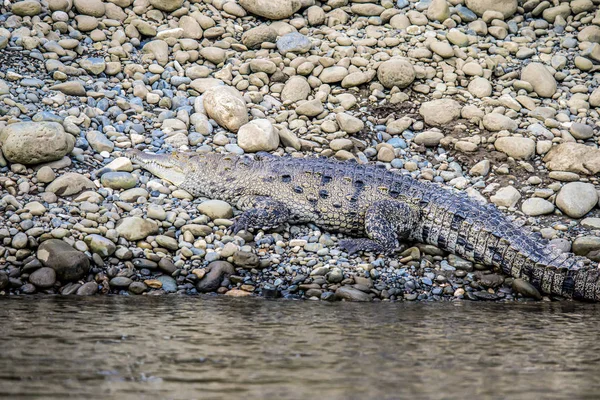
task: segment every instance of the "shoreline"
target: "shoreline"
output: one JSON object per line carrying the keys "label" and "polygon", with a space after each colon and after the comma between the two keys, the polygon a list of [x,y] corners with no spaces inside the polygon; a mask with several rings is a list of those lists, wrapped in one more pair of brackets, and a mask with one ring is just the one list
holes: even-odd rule
{"label": "shoreline", "polygon": [[520,5],[515,1],[407,1],[283,0],[266,8],[262,1],[102,0],[27,0],[0,5],[0,295],[41,294],[85,295],[118,294],[141,295],[215,293],[231,296],[284,297],[329,301],[474,301],[551,300],[523,280],[513,280],[490,268],[442,252],[434,246],[409,244],[394,258],[368,254],[349,257],[336,246],[344,236],[306,225],[228,236],[227,229],[240,212],[224,202],[192,198],[190,194],[135,168],[122,152],[132,147],[153,152],[183,151],[252,154],[263,151],[295,157],[323,156],[378,164],[421,180],[464,191],[474,198],[495,204],[517,223],[549,240],[557,247],[600,262],[600,148],[600,65],[600,1],[580,0],[555,6],[533,0]]}

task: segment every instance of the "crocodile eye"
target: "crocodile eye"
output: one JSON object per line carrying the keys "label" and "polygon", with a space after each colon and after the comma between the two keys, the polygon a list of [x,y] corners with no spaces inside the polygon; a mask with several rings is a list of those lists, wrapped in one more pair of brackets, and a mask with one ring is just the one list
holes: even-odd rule
{"label": "crocodile eye", "polygon": [[303,188],[299,186],[295,186],[294,189],[295,192],[300,194],[303,193]]}
{"label": "crocodile eye", "polygon": [[286,183],[291,181],[291,176],[286,174],[281,176],[282,182],[285,182]]}

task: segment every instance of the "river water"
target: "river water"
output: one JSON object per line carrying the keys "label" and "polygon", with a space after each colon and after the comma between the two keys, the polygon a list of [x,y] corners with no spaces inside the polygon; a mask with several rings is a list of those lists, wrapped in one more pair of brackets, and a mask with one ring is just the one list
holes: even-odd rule
{"label": "river water", "polygon": [[13,297],[0,299],[0,398],[63,398],[258,399],[437,399],[472,398],[482,399],[521,398],[525,399],[598,398],[600,386],[600,305],[569,303],[502,304],[498,303],[389,303],[369,304],[298,301],[270,301],[262,299],[232,299],[224,297],[97,297],[86,298],[66,297]]}

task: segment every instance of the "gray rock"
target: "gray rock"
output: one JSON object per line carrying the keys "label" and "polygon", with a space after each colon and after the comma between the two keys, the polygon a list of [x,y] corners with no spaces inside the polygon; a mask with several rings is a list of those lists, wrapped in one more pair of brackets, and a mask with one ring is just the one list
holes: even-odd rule
{"label": "gray rock", "polygon": [[528,282],[522,279],[514,279],[512,285],[513,290],[518,293],[522,294],[523,296],[533,298],[537,300],[541,300],[542,296],[538,290]]}
{"label": "gray rock", "polygon": [[415,80],[416,74],[413,66],[410,61],[403,59],[393,59],[381,63],[377,70],[377,76],[380,83],[385,87],[389,89],[395,86],[399,88],[403,88],[407,87]]}
{"label": "gray rock", "polygon": [[551,97],[557,92],[557,84],[555,79],[551,72],[542,64],[534,62],[527,65],[521,72],[521,80],[528,82],[532,85],[534,91],[541,97]]}
{"label": "gray rock", "polygon": [[177,291],[177,284],[174,278],[173,278],[169,276],[163,275],[156,278],[156,279],[161,282],[162,286],[162,288],[165,292],[172,293]]}
{"label": "gray rock", "polygon": [[506,116],[502,114],[496,113],[491,113],[485,115],[483,119],[483,123],[484,127],[490,131],[494,132],[504,130],[511,131],[515,131],[518,127],[517,123],[513,119]]}
{"label": "gray rock", "polygon": [[248,122],[248,113],[244,99],[238,90],[229,86],[219,86],[208,89],[203,96],[203,104],[208,116],[214,120],[220,125],[236,133],[240,127]]}
{"label": "gray rock", "polygon": [[91,130],[86,134],[86,138],[93,149],[98,152],[106,151],[108,152],[112,152],[114,148],[114,143],[110,140],[103,134],[99,131]]}
{"label": "gray rock", "polygon": [[299,33],[295,32],[290,33],[286,34],[279,38],[276,43],[278,49],[280,53],[284,54],[289,53],[296,53],[300,54],[308,52],[312,48],[312,43],[309,38]]}
{"label": "gray rock", "polygon": [[92,234],[85,237],[84,241],[89,247],[92,252],[98,254],[102,257],[107,257],[113,254],[116,250],[116,245],[109,239],[97,234]]}
{"label": "gray rock", "polygon": [[249,152],[271,151],[276,150],[279,146],[279,136],[272,124],[268,119],[254,119],[239,128],[237,135],[238,144],[244,151]]}
{"label": "gray rock", "polygon": [[44,267],[48,267],[54,269],[59,280],[64,281],[71,281],[78,280],[85,276],[88,272],[90,267],[89,261],[86,255],[76,250],[64,241],[56,239],[50,239],[42,243],[38,248],[37,257]]}
{"label": "gray rock", "polygon": [[137,178],[129,172],[109,172],[102,175],[101,180],[102,185],[114,189],[129,189],[135,187],[137,183]]}
{"label": "gray rock", "polygon": [[47,267],[42,267],[32,273],[29,277],[29,281],[33,284],[38,288],[46,289],[52,287],[56,281],[56,273],[54,269]]}
{"label": "gray rock", "polygon": [[461,113],[462,106],[457,101],[450,99],[439,99],[425,102],[420,106],[419,112],[423,117],[426,123],[433,126],[443,126],[459,118]]}
{"label": "gray rock", "polygon": [[496,194],[490,197],[491,201],[498,206],[503,206],[509,208],[515,206],[521,197],[520,193],[517,189],[512,186],[508,186],[500,189],[496,192]]}
{"label": "gray rock", "polygon": [[334,291],[337,298],[351,301],[364,302],[369,302],[373,299],[368,294],[356,289],[349,286],[343,286]]}
{"label": "gray rock", "polygon": [[122,276],[118,276],[113,278],[109,281],[110,286],[113,287],[120,289],[128,288],[131,284],[133,280],[127,277]]}
{"label": "gray rock", "polygon": [[77,295],[84,296],[88,296],[96,294],[98,291],[98,285],[96,282],[92,281],[93,282],[88,282],[79,287],[76,293]]}
{"label": "gray rock", "polygon": [[58,160],[65,156],[73,150],[75,142],[74,137],[64,131],[63,126],[55,122],[22,122],[11,124],[0,130],[0,142],[4,156],[11,162],[23,164],[36,164]]}
{"label": "gray rock", "polygon": [[64,197],[73,195],[79,193],[84,190],[95,190],[97,189],[93,182],[81,174],[75,173],[67,173],[57,178],[47,186],[46,190],[59,196]]}
{"label": "gray rock", "polygon": [[524,201],[521,207],[523,212],[527,215],[532,216],[536,216],[548,214],[552,213],[554,210],[554,205],[550,202],[544,199],[538,197],[534,197]]}
{"label": "gray rock", "polygon": [[521,160],[530,160],[535,154],[535,148],[536,144],[535,141],[529,138],[515,137],[501,137],[495,141],[494,145],[497,150],[506,154],[511,157]]}
{"label": "gray rock", "polygon": [[558,171],[564,171],[582,174],[594,175],[600,173],[600,150],[596,148],[572,142],[562,143],[552,148],[542,160],[546,162],[546,166],[549,170]]}
{"label": "gray rock", "polygon": [[302,4],[301,0],[279,0],[275,2],[268,0],[239,0],[239,5],[243,7],[248,12],[272,20],[278,20],[288,18],[301,8]]}
{"label": "gray rock", "polygon": [[129,241],[135,241],[143,239],[152,234],[158,233],[158,225],[154,221],[133,216],[135,217],[127,217],[121,220],[117,226],[116,229],[119,235]]}
{"label": "gray rock", "polygon": [[593,184],[581,182],[571,182],[562,187],[556,198],[556,205],[560,210],[570,217],[575,218],[580,218],[593,209],[598,202],[598,193]]}

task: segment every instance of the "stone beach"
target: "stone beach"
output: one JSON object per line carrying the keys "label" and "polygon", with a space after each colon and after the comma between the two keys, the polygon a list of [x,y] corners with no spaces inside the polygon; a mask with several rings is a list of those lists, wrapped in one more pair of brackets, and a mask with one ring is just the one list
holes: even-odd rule
{"label": "stone beach", "polygon": [[345,236],[310,225],[285,225],[274,231],[241,232],[233,237],[229,229],[240,211],[223,201],[197,198],[135,167],[123,153],[131,147],[152,152],[214,152],[252,155],[263,150],[279,156],[304,157],[320,156],[374,163],[418,179],[463,191],[479,201],[494,203],[522,228],[538,233],[558,248],[600,262],[600,85],[600,0],[421,0],[325,0],[108,0],[10,0],[0,6],[0,294],[147,295],[216,293],[231,296],[359,301],[551,300],[524,281],[445,253],[433,246],[407,243],[395,258],[369,253],[349,256],[336,245]]}

